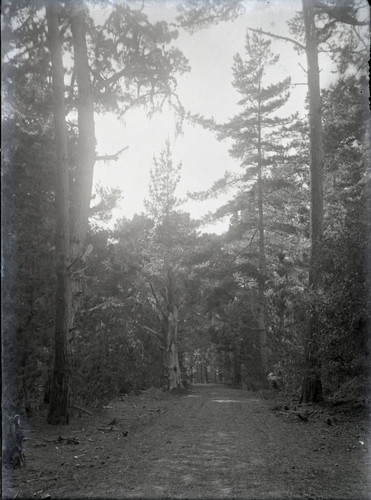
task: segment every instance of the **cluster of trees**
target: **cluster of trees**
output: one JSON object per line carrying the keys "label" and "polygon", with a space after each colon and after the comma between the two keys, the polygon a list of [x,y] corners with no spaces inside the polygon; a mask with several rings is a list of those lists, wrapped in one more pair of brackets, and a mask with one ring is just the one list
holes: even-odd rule
{"label": "cluster of trees", "polygon": [[[233,187],[229,202],[216,211],[212,218],[230,216],[229,230],[220,235],[202,233],[200,224],[183,211],[176,192],[182,166],[173,162],[169,142],[154,161],[145,213],[118,222],[112,231],[100,224],[108,219],[120,193],[101,189],[96,203],[90,208],[95,154],[94,112],[114,111],[121,115],[133,107],[146,106],[150,112],[167,103],[182,113],[176,94],[176,77],[189,69],[185,56],[171,45],[179,34],[164,22],[151,23],[143,11],[117,1],[102,24],[93,21],[83,3],[3,1],[3,83],[4,95],[3,144],[3,209],[4,247],[3,308],[4,404],[9,413],[33,412],[44,401],[49,403],[48,423],[68,423],[73,403],[99,404],[123,393],[156,386],[174,389],[196,380],[225,382],[255,390],[264,387],[268,370],[277,372],[288,390],[301,390],[303,401],[316,401],[324,391],[334,392],[347,381],[367,377],[367,194],[368,109],[365,70],[366,47],[362,46],[362,5],[338,6],[331,1],[303,0],[303,11],[291,24],[292,38],[280,37],[307,54],[308,118],[284,115],[284,106],[289,98],[290,78],[272,83],[268,78],[279,58],[274,52],[274,35],[247,28],[245,53],[235,55],[231,79],[240,96],[240,112],[225,124],[197,118],[222,140],[231,142],[230,154],[241,163],[241,175],[228,175],[197,197],[204,198]],[[178,21],[183,28],[193,30],[240,14],[242,2],[229,2],[189,0],[183,4]],[[318,51],[326,50],[338,65],[338,78],[330,88],[320,92]]]}
{"label": "cluster of trees", "polygon": [[[4,251],[4,265],[8,270],[3,283],[17,304],[8,299],[10,312],[7,317],[8,367],[18,367],[30,357],[23,351],[28,343],[35,344],[33,339],[26,339],[33,331],[22,315],[22,308],[29,309],[27,318],[33,318],[38,297],[22,297],[10,291],[17,285],[30,288],[28,273],[38,276],[45,274],[55,297],[55,318],[49,319],[40,329],[51,323],[54,330],[54,364],[50,396],[49,423],[69,422],[71,373],[71,340],[75,325],[75,316],[82,304],[85,266],[93,247],[86,245],[94,164],[97,159],[95,151],[94,112],[115,111],[121,115],[135,106],[146,106],[148,110],[158,109],[167,101],[171,106],[176,86],[176,75],[188,70],[186,58],[171,44],[178,34],[164,22],[152,24],[141,10],[117,4],[102,24],[89,17],[85,2],[30,2],[17,1],[3,3],[3,21],[4,59],[3,86],[6,101],[4,122],[5,178],[9,177],[5,211],[6,243]],[[48,219],[49,231],[40,233],[41,247],[45,245],[52,268],[38,269],[47,262],[40,261],[36,243],[34,259],[39,263],[36,270],[25,269],[22,277],[19,259],[20,241],[25,230],[34,231],[45,222],[40,219]],[[50,205],[33,217],[19,206],[29,194]],[[27,170],[27,176],[32,185],[16,197],[17,189],[25,188],[22,170]],[[6,387],[14,386],[14,378],[10,371],[5,378]],[[25,240],[23,249],[28,254],[28,244]],[[34,155],[27,154],[29,144]],[[12,314],[18,317],[13,322]]]}

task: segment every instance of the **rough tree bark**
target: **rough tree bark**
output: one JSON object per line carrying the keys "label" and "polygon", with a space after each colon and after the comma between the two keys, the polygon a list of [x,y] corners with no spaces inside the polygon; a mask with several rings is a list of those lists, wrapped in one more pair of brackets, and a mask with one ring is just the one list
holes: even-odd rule
{"label": "rough tree bark", "polygon": [[67,137],[65,117],[64,86],[64,73],[58,16],[60,7],[57,2],[46,2],[46,14],[48,30],[48,43],[52,62],[53,108],[55,135],[56,163],[55,188],[56,222],[56,273],[57,283],[55,321],[55,355],[48,422],[52,424],[69,423],[69,408],[71,365],[68,338],[71,315],[71,284],[68,269],[69,239],[69,193],[67,151]]}
{"label": "rough tree bark", "polygon": [[[309,276],[309,288],[314,294],[318,289],[320,282],[320,276],[318,270],[318,265],[321,248],[321,243],[323,232],[323,168],[321,100],[320,87],[320,77],[318,59],[318,41],[315,23],[314,0],[302,0],[304,25],[305,29],[309,104],[309,119],[310,151],[311,161],[310,165],[311,181],[311,246]],[[320,371],[320,362],[318,358],[319,330],[317,314],[313,306],[309,313],[305,358],[305,374],[303,380],[301,398],[302,402],[314,402],[322,399],[322,389]]]}
{"label": "rough tree bark", "polygon": [[[71,3],[69,13],[71,20],[72,37],[74,53],[74,64],[78,89],[77,105],[78,117],[78,151],[73,192],[69,193],[67,154],[67,141],[64,100],[64,73],[58,15],[60,7],[59,2],[46,2],[46,8],[49,37],[49,46],[52,62],[52,67],[57,159],[56,199],[57,213],[57,292],[55,350],[55,363],[52,384],[48,422],[53,424],[68,423],[69,419],[71,360],[69,349],[69,332],[73,329],[74,315],[80,304],[82,293],[84,264],[89,252],[84,248],[88,224],[95,156],[94,103],[88,61],[86,37],[86,14],[84,2],[80,0]],[[71,219],[69,215],[69,206],[71,205]]]}
{"label": "rough tree bark", "polygon": [[80,306],[83,289],[83,269],[87,253],[84,248],[88,226],[89,212],[92,190],[94,167],[96,158],[95,145],[94,101],[89,69],[86,36],[86,10],[83,0],[75,0],[71,5],[70,15],[74,56],[74,65],[78,90],[77,102],[78,120],[78,147],[75,180],[71,200],[72,213],[70,249],[71,274],[73,290],[73,308],[71,329],[73,326],[73,315]]}

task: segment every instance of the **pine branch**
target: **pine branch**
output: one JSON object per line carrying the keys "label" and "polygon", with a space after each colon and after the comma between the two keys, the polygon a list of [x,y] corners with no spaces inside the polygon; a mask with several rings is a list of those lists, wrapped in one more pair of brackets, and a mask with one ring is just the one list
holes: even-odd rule
{"label": "pine branch", "polygon": [[247,27],[247,29],[253,32],[254,32],[269,36],[273,38],[279,39],[292,43],[297,46],[303,50],[306,50],[306,46],[302,44],[296,40],[289,37],[284,36],[275,34],[261,30],[262,29],[256,29],[249,27]]}
{"label": "pine branch", "polygon": [[188,112],[185,116],[185,117],[189,122],[193,124],[200,125],[204,128],[211,131],[215,131],[220,129],[220,125],[216,123],[214,118],[213,117],[209,118],[206,118],[198,113],[194,113]]}
{"label": "pine branch", "polygon": [[351,15],[351,8],[344,6],[339,6],[331,7],[325,4],[319,0],[315,0],[313,3],[314,7],[318,8],[327,14],[328,16],[336,21],[353,26],[366,26],[369,24],[368,21],[359,21]]}
{"label": "pine branch", "polygon": [[192,200],[196,200],[203,201],[213,197],[217,197],[219,193],[222,193],[229,188],[241,180],[241,176],[236,177],[231,172],[226,172],[224,178],[218,180],[207,190],[199,192],[187,192],[187,196]]}

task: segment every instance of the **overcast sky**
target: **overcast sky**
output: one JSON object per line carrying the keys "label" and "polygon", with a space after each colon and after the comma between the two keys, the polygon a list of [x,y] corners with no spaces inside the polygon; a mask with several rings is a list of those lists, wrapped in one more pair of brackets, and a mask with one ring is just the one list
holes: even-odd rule
{"label": "overcast sky", "polygon": [[[173,116],[169,113],[158,114],[150,121],[143,110],[127,113],[122,122],[109,115],[96,117],[97,151],[101,154],[111,154],[128,145],[118,162],[96,162],[94,181],[107,186],[118,186],[123,192],[123,200],[115,213],[116,217],[124,216],[129,218],[143,210],[143,199],[147,196],[150,170],[153,163],[153,155],[158,155],[169,137],[175,163],[182,162],[182,177],[179,185],[178,196],[183,196],[189,191],[204,190],[223,175],[226,170],[238,171],[241,167],[228,154],[228,142],[219,143],[211,132],[186,124],[182,135],[176,137]],[[190,72],[178,78],[178,94],[186,109],[207,117],[212,116],[220,122],[232,117],[237,111],[238,95],[231,84],[233,56],[238,52],[244,57],[246,26],[262,29],[283,35],[289,35],[286,23],[301,7],[301,1],[293,0],[256,1],[248,0],[246,4],[246,13],[233,22],[224,23],[199,31],[192,35],[180,30],[178,39],[174,44],[183,51],[191,66]],[[292,83],[305,83],[306,76],[299,63],[305,68],[305,56],[299,57],[289,42],[272,41],[272,50],[281,56],[273,76],[272,83],[291,75]],[[146,10],[151,19],[172,21],[177,13],[174,2],[158,2]],[[290,100],[285,110],[289,114],[296,111],[304,113],[304,100],[308,89],[305,85],[293,86]],[[203,202],[189,202],[184,207],[193,217],[198,218],[222,204],[220,199]],[[217,225],[215,229],[218,233],[226,227],[226,223]],[[322,83],[329,73],[323,67]]]}

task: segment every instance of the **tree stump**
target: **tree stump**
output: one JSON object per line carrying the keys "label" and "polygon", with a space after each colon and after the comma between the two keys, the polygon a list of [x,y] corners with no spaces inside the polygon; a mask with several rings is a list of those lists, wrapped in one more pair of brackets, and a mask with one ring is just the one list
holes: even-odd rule
{"label": "tree stump", "polygon": [[20,415],[15,415],[12,417],[8,417],[4,422],[3,456],[4,464],[7,467],[15,469],[23,466],[25,462],[25,458],[23,446],[24,437],[20,422]]}

